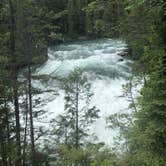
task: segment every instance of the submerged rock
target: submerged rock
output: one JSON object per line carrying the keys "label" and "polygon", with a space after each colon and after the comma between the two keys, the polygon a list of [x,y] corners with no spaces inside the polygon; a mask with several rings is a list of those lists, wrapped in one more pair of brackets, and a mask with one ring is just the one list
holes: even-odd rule
{"label": "submerged rock", "polygon": [[121,58],[117,60],[120,62],[125,61],[123,60],[125,59]]}
{"label": "submerged rock", "polygon": [[124,57],[128,55],[128,53],[129,52],[126,51],[118,53],[119,56]]}

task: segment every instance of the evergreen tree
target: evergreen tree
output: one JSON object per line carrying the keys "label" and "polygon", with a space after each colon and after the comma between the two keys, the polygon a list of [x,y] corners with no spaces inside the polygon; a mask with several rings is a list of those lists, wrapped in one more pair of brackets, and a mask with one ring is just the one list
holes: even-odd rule
{"label": "evergreen tree", "polygon": [[73,147],[77,149],[81,146],[83,139],[88,136],[89,125],[93,123],[99,116],[99,114],[98,116],[99,110],[95,108],[97,107],[90,107],[90,101],[93,94],[91,93],[90,86],[85,75],[78,69],[77,69],[70,73],[68,77],[63,80],[64,89],[65,93],[65,111],[64,115],[60,115],[57,119],[56,121],[57,121],[56,125],[57,127],[55,131],[59,136],[60,140],[60,143],[63,143],[70,147]]}

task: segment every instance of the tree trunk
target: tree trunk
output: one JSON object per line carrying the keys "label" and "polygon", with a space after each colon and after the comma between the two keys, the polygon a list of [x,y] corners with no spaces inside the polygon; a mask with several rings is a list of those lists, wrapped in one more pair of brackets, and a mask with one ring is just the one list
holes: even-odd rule
{"label": "tree trunk", "polygon": [[17,149],[16,160],[15,165],[17,166],[21,166],[21,149],[20,132],[20,123],[19,110],[18,93],[17,76],[18,74],[16,61],[15,46],[15,29],[16,25],[15,24],[15,20],[14,15],[15,17],[15,12],[12,0],[9,0],[9,4],[10,18],[10,48],[11,60],[12,82],[13,90],[14,106],[15,112],[16,130],[16,143]]}
{"label": "tree trunk", "polygon": [[10,136],[10,126],[9,115],[10,117],[9,113],[9,109],[7,108],[7,104],[5,100],[5,106],[6,112],[5,110],[6,116],[6,125],[7,139],[6,137],[7,141],[7,152],[8,162],[8,166],[12,166],[11,159],[11,155],[10,157],[11,153],[11,150],[10,145],[11,147]]}
{"label": "tree trunk", "polygon": [[23,166],[27,166],[25,165],[26,163],[25,164],[26,157],[26,152],[25,154],[27,144],[27,140],[26,137],[27,139],[27,134],[28,120],[28,111],[29,113],[28,108],[28,95],[26,91],[26,95],[25,108],[26,113],[25,117],[25,121],[24,136],[23,151]]}
{"label": "tree trunk", "polygon": [[29,101],[29,105],[30,121],[30,129],[31,137],[30,135],[31,139],[31,143],[32,157],[32,166],[33,166],[37,165],[35,163],[35,148],[34,133],[33,119],[33,115],[32,102],[32,93],[31,78],[31,67],[29,62],[28,67],[28,91]]}
{"label": "tree trunk", "polygon": [[78,109],[78,98],[79,94],[78,89],[79,91],[78,87],[79,89],[78,84],[77,82],[76,85],[76,136],[75,140],[76,138],[75,142],[76,141],[75,145],[77,150],[79,147],[79,129],[78,120],[79,116]]}
{"label": "tree trunk", "polygon": [[8,166],[7,161],[6,146],[6,144],[4,138],[4,134],[5,136],[4,131],[4,124],[3,123],[4,123],[2,119],[2,125],[1,123],[0,126],[0,134],[1,132],[0,137],[0,144],[1,152],[2,162],[2,166]]}

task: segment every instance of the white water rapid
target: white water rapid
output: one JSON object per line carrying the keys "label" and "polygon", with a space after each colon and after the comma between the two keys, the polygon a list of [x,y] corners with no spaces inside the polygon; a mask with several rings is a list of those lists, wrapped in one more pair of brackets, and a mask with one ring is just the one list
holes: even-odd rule
{"label": "white water rapid", "polygon": [[[78,42],[67,44],[61,44],[61,45],[49,48],[48,55],[49,57],[46,63],[37,68],[33,75],[45,75],[49,77],[53,76],[64,76],[66,75],[77,67],[83,70],[88,74],[88,78],[91,84],[94,95],[90,104],[93,105],[100,109],[100,117],[92,126],[90,132],[96,134],[100,142],[101,140],[110,146],[113,142],[113,137],[117,133],[107,128],[106,119],[109,115],[115,113],[126,110],[128,106],[128,102],[123,96],[123,92],[122,85],[126,83],[131,71],[130,65],[133,62],[120,56],[119,53],[121,53],[125,50],[127,46],[124,42],[118,40],[106,39],[101,39],[103,40],[98,40]],[[47,100],[46,104],[41,107],[47,112],[41,116],[36,120],[35,125],[40,127],[40,125],[49,130],[50,126],[49,121],[56,118],[57,115],[63,112],[64,108],[64,95],[63,91],[59,88],[55,81],[49,81],[46,83],[39,81],[33,80],[33,84],[35,87],[39,87],[44,90],[51,88],[56,90],[60,95],[54,95],[50,92],[43,93],[39,98]]]}

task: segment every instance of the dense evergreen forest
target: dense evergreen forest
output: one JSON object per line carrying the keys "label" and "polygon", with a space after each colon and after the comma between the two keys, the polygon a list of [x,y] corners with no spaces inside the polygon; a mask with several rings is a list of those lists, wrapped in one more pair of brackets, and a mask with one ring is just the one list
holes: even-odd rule
{"label": "dense evergreen forest", "polygon": [[[166,166],[166,4],[165,0],[0,0],[0,166],[111,166]],[[116,148],[111,148],[103,143],[88,140],[89,133],[88,126],[94,123],[99,116],[99,109],[90,105],[93,94],[91,90],[91,86],[86,77],[81,70],[77,69],[70,73],[67,78],[52,78],[60,81],[65,94],[65,110],[64,114],[55,117],[51,124],[55,126],[52,132],[48,133],[39,129],[37,134],[34,118],[42,112],[35,112],[34,107],[38,105],[42,105],[44,101],[35,98],[35,95],[42,94],[43,92],[32,86],[32,79],[42,79],[40,78],[35,78],[32,73],[35,67],[46,62],[48,57],[47,52],[48,47],[64,43],[83,40],[93,40],[101,38],[122,39],[128,44],[127,54],[122,54],[123,58],[128,58],[134,61],[132,65],[132,74],[128,80],[128,83],[123,86],[125,96],[130,99],[129,109],[131,109],[133,113],[126,113],[110,115],[107,119],[108,126],[115,130],[118,128],[120,132],[119,143],[117,137],[117,143]],[[45,142],[38,142],[38,138],[42,135],[49,137],[49,134],[55,135],[56,139],[51,146]],[[137,97],[133,94],[133,90],[137,85],[141,85],[141,89]],[[78,106],[81,99],[85,105],[81,110]]]}

